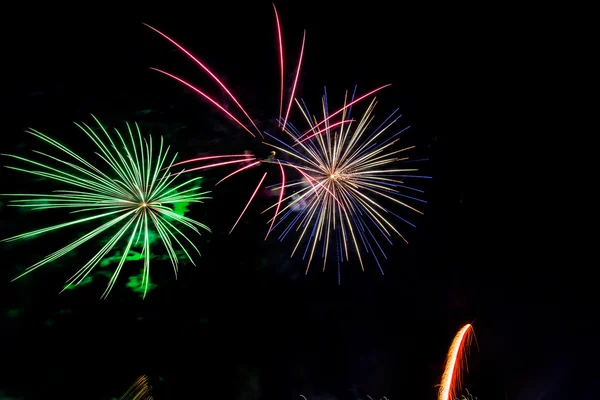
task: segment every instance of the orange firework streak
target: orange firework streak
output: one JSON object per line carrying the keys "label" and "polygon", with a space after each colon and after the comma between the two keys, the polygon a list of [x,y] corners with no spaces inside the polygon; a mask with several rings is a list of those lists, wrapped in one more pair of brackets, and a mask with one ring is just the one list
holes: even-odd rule
{"label": "orange firework streak", "polygon": [[138,378],[122,397],[121,396],[120,400],[153,400],[153,397],[149,393],[152,388],[148,383],[148,379],[146,375],[143,375]]}
{"label": "orange firework streak", "polygon": [[445,369],[443,373],[437,400],[451,400],[456,398],[461,389],[462,378],[461,378],[463,367],[466,367],[466,353],[470,345],[473,333],[473,329],[470,324],[466,324],[463,328],[461,328],[454,338],[448,352]]}

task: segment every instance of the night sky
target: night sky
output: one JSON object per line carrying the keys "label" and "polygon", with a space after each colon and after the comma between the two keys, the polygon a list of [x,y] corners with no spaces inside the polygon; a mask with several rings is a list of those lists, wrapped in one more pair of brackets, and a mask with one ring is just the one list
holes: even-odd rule
{"label": "night sky", "polygon": [[[322,272],[318,263],[304,276],[305,261],[289,257],[295,241],[264,240],[267,218],[259,213],[273,199],[261,196],[232,235],[227,234],[262,173],[259,169],[214,190],[214,199],[192,207],[190,215],[214,229],[197,241],[203,255],[197,267],[185,266],[175,281],[169,263],[153,263],[153,277],[158,286],[144,301],[124,287],[124,276],[107,300],[99,300],[105,281],[58,295],[63,283],[93,254],[83,250],[12,284],[10,280],[20,271],[65,243],[71,232],[43,236],[29,242],[2,244],[0,279],[1,316],[0,399],[107,399],[120,396],[139,375],[149,375],[156,399],[210,398],[260,400],[338,398],[435,399],[447,349],[457,330],[472,322],[477,340],[471,348],[465,385],[479,400],[595,398],[600,387],[596,366],[599,352],[594,342],[597,313],[590,290],[594,279],[575,271],[576,264],[552,256],[565,247],[551,229],[538,236],[532,214],[545,204],[519,199],[512,173],[488,174],[485,169],[497,159],[512,162],[508,154],[499,155],[519,133],[491,134],[518,94],[503,94],[505,57],[494,54],[492,41],[482,40],[486,14],[474,19],[459,10],[420,10],[371,2],[318,5],[296,2],[277,4],[284,35],[288,80],[292,78],[304,28],[307,32],[304,64],[297,95],[316,109],[325,85],[330,98],[341,102],[344,90],[366,91],[389,82],[393,85],[381,92],[375,114],[379,122],[398,106],[403,116],[399,125],[411,126],[400,142],[417,145],[416,154],[431,159],[421,167],[434,179],[418,182],[428,202],[424,216],[411,219],[418,227],[404,229],[409,245],[396,241],[384,265],[384,277],[371,262],[363,273],[355,262],[344,263],[339,287],[335,268]],[[230,106],[224,93],[181,53],[141,23],[151,24],[180,42],[217,72],[263,129],[273,129],[279,101],[279,76],[273,8],[268,1],[255,4],[184,8],[145,5],[136,10],[77,8],[44,12],[23,9],[2,26],[4,122],[0,152],[26,155],[30,146],[41,147],[23,131],[32,126],[89,155],[94,146],[71,122],[91,120],[90,112],[112,127],[137,120],[146,134],[163,135],[182,160],[206,153],[269,152],[198,96],[148,67],[158,67],[187,79]],[[22,213],[0,200],[0,236],[5,237],[61,220],[61,215]],[[23,174],[1,169],[2,193],[40,191],[43,186]],[[205,172],[205,188],[210,191],[227,170]],[[548,219],[563,213],[552,207]]]}

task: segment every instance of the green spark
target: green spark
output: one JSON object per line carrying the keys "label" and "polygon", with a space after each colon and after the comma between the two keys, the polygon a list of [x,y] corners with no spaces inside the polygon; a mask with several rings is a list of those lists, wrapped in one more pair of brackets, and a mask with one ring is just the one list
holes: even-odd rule
{"label": "green spark", "polygon": [[[200,228],[210,232],[206,225],[183,215],[188,204],[202,202],[208,192],[199,192],[199,177],[177,183],[183,170],[171,174],[171,169],[177,154],[168,160],[169,145],[165,149],[162,136],[157,152],[151,137],[143,138],[138,125],[134,124],[135,130],[127,123],[127,134],[123,135],[115,128],[116,139],[112,137],[98,119],[93,116],[103,134],[97,134],[85,123],[75,123],[95,144],[104,169],[97,167],[57,141],[33,128],[26,131],[62,153],[65,159],[35,150],[46,162],[36,161],[16,155],[3,154],[29,165],[25,167],[6,166],[7,168],[52,180],[68,187],[48,194],[14,194],[0,195],[22,198],[9,201],[8,206],[37,210],[68,209],[71,214],[82,215],[81,218],[25,233],[1,240],[7,242],[32,238],[68,227],[86,223],[96,223],[96,227],[59,250],[55,251],[27,269],[13,281],[71,252],[81,245],[111,230],[115,230],[98,252],[67,281],[64,290],[89,282],[89,274],[98,265],[106,265],[112,261],[108,255],[118,243],[124,243],[118,263],[101,298],[106,298],[113,287],[126,261],[143,259],[143,267],[139,285],[144,296],[151,287],[150,274],[151,244],[162,241],[177,277],[179,257],[187,258],[195,265],[186,247],[191,247],[200,255],[199,250],[181,229],[187,228],[200,235]],[[142,247],[138,254],[133,250]]]}

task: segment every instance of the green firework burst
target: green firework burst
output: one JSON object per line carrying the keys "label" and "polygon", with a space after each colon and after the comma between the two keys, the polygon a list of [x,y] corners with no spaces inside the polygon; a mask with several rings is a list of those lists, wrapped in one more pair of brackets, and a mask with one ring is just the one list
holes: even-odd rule
{"label": "green firework burst", "polygon": [[34,210],[68,209],[71,214],[85,215],[78,219],[25,233],[1,240],[5,242],[26,239],[72,226],[94,222],[101,224],[26,269],[15,280],[55,260],[100,235],[111,233],[109,239],[93,257],[67,281],[64,290],[83,282],[90,273],[113,249],[120,242],[124,243],[124,250],[101,298],[106,298],[113,287],[131,250],[140,246],[143,263],[141,286],[145,297],[150,281],[151,237],[157,236],[163,244],[177,276],[179,256],[176,247],[181,249],[180,253],[194,263],[187,249],[191,247],[200,255],[199,250],[180,228],[187,228],[200,235],[200,228],[210,232],[206,225],[173,211],[177,204],[202,202],[208,192],[199,192],[199,177],[181,182],[177,181],[182,171],[172,174],[170,170],[177,154],[168,160],[169,147],[165,147],[161,136],[158,152],[153,146],[152,137],[147,140],[143,138],[138,125],[126,124],[127,133],[123,135],[115,128],[114,140],[97,118],[93,116],[99,127],[98,133],[85,123],[75,123],[96,145],[103,169],[97,167],[57,141],[32,128],[26,131],[62,153],[64,159],[35,150],[46,162],[41,162],[15,155],[3,154],[28,164],[27,168],[6,166],[11,169],[51,180],[69,186],[70,190],[56,190],[49,194],[14,194],[2,195],[22,198],[9,201],[9,205]]}

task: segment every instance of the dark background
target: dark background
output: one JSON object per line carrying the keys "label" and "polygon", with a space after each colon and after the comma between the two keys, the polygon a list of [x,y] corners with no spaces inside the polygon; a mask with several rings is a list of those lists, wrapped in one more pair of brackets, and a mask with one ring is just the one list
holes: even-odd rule
{"label": "dark background", "polygon": [[[450,9],[420,10],[371,2],[309,5],[296,2],[278,5],[284,32],[288,80],[295,67],[303,28],[307,29],[305,60],[298,95],[315,108],[325,84],[331,99],[358,84],[360,93],[389,82],[393,86],[379,95],[378,118],[400,106],[404,125],[411,125],[403,143],[418,144],[419,154],[431,158],[423,169],[435,178],[422,184],[428,203],[416,229],[406,229],[409,246],[397,242],[381,276],[373,263],[362,273],[353,262],[343,266],[341,287],[333,269],[322,274],[317,266],[306,277],[300,257],[289,259],[292,242],[263,241],[266,225],[258,212],[270,199],[260,198],[233,235],[226,235],[263,171],[255,171],[214,191],[214,199],[192,209],[192,215],[214,229],[199,244],[203,253],[197,268],[185,267],[175,282],[168,264],[153,264],[158,287],[143,301],[121,286],[105,301],[98,300],[104,281],[74,292],[57,293],[84,253],[10,284],[15,273],[64,243],[61,233],[26,242],[2,246],[1,295],[3,309],[0,387],[10,397],[32,399],[55,397],[99,399],[117,397],[141,374],[149,374],[157,399],[203,398],[296,399],[301,392],[310,399],[329,394],[339,399],[355,399],[370,393],[373,397],[434,399],[447,348],[457,329],[472,321],[478,341],[471,349],[466,387],[480,399],[537,399],[592,398],[599,388],[594,325],[596,314],[589,279],[573,271],[573,264],[553,256],[564,247],[558,228],[539,234],[530,212],[549,206],[528,200],[516,190],[514,165],[499,175],[486,172],[491,163],[513,163],[508,149],[519,139],[527,140],[527,131],[494,132],[528,86],[512,84],[509,96],[505,85],[519,77],[511,67],[523,61],[516,53],[503,51],[502,37],[512,32],[505,24],[489,29],[491,11]],[[89,112],[114,127],[136,119],[146,133],[163,134],[183,160],[204,152],[227,153],[261,149],[245,134],[194,94],[147,67],[154,66],[187,78],[227,104],[227,98],[192,62],[140,22],[146,22],[175,38],[220,74],[261,126],[268,127],[278,108],[279,75],[272,7],[267,1],[252,5],[192,6],[180,8],[166,4],[128,9],[104,6],[20,10],[9,15],[3,27],[3,96],[6,101],[1,151],[21,154],[36,143],[22,131],[31,126],[91,155],[91,144],[70,122],[90,119]],[[0,204],[0,227],[3,237],[34,228],[52,218],[16,212]],[[1,170],[2,192],[40,191],[24,174]],[[207,190],[225,171],[212,171],[205,174]],[[558,210],[550,209],[544,219],[560,218]],[[241,395],[254,385],[261,395]]]}

